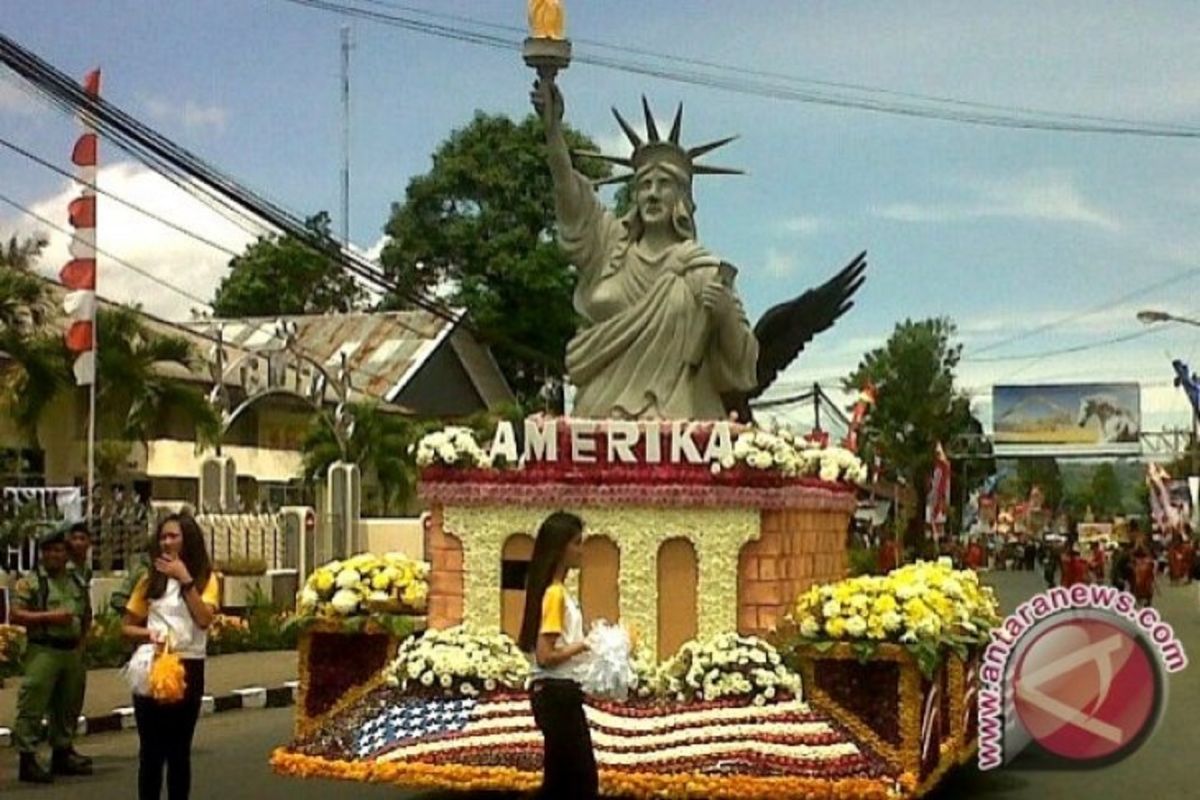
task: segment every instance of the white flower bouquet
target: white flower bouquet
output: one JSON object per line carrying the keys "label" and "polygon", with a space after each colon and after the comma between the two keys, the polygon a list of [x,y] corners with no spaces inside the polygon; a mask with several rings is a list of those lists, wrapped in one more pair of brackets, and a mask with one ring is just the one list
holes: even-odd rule
{"label": "white flower bouquet", "polygon": [[402,643],[395,659],[387,668],[387,682],[405,692],[428,693],[473,697],[485,693],[503,690],[520,690],[525,688],[530,674],[528,659],[513,640],[505,634],[476,632],[463,626],[457,626],[445,630],[427,631],[423,636],[411,638]]}
{"label": "white flower bouquet", "polygon": [[418,611],[424,608],[428,593],[429,565],[395,552],[380,556],[364,553],[342,561],[333,561],[313,571],[297,597],[297,613],[303,616],[345,617],[404,609]]}
{"label": "white flower bouquet", "polygon": [[679,702],[692,700],[711,701],[726,698],[751,699],[756,706],[784,699],[801,699],[801,677],[786,667],[781,656],[773,646],[761,638],[724,632],[704,642],[694,640],[685,644],[678,653],[659,667],[653,679],[651,692]]}
{"label": "white flower bouquet", "polygon": [[428,434],[420,439],[416,446],[415,453],[417,465],[421,467],[436,466],[489,468],[493,466],[491,457],[481,446],[470,428],[459,426],[449,426],[440,431]]}
{"label": "white flower bouquet", "polygon": [[720,464],[721,469],[730,469],[740,464],[756,470],[775,470],[788,477],[816,477],[827,482],[847,481],[861,484],[866,482],[869,474],[866,466],[853,452],[841,447],[822,448],[785,429],[749,429],[740,433],[734,442],[733,453]]}

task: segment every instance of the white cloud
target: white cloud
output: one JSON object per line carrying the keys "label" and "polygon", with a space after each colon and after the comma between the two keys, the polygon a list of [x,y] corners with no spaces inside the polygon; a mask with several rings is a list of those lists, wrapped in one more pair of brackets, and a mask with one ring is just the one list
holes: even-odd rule
{"label": "white cloud", "polygon": [[158,97],[148,97],[143,100],[143,104],[150,116],[160,122],[166,121],[181,124],[188,130],[210,129],[218,133],[224,133],[228,119],[228,109],[215,105],[203,105],[189,99],[180,104]]}
{"label": "white cloud", "polygon": [[766,273],[773,278],[785,278],[795,274],[798,266],[797,260],[794,255],[785,252],[774,247],[769,247],[766,254],[764,266]]}
{"label": "white cloud", "polygon": [[887,205],[875,210],[876,216],[895,221],[913,223],[935,223],[969,221],[988,218],[1007,218],[1078,224],[1114,231],[1122,227],[1115,218],[1089,204],[1067,174],[1055,170],[1029,172],[1012,178],[971,182],[967,187],[970,196],[953,202],[933,203],[904,202]]}
{"label": "white cloud", "polygon": [[17,78],[5,73],[0,73],[0,113],[9,113],[24,116],[36,116],[46,107],[38,99],[36,95]]}
{"label": "white cloud", "polygon": [[[97,246],[182,291],[208,302],[226,271],[230,255],[168,227],[101,194],[97,202]],[[124,162],[101,168],[97,180],[99,188],[152,212],[234,252],[241,252],[254,238],[164,178],[140,165]],[[190,309],[200,304],[162,284],[136,273],[103,254],[98,259],[98,291],[103,297],[122,303],[139,303],[149,312],[168,319],[188,319]],[[67,260],[68,236],[27,217],[12,219],[0,219],[0,230],[26,235],[36,230],[44,231],[51,240],[37,267],[52,277]],[[32,211],[66,229],[66,206],[78,193],[78,187],[70,184],[53,196],[31,204]]]}
{"label": "white cloud", "polygon": [[786,232],[802,236],[811,236],[825,229],[828,225],[828,221],[819,216],[802,214],[788,219],[782,223],[782,227]]}

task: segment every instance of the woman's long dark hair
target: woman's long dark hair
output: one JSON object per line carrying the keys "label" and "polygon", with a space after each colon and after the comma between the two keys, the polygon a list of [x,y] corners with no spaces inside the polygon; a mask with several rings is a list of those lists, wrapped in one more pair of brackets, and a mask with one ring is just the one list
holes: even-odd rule
{"label": "woman's long dark hair", "polygon": [[583,521],[576,515],[560,511],[552,514],[544,520],[538,530],[527,574],[525,594],[525,604],[518,644],[521,650],[531,653],[535,650],[540,627],[543,598],[546,590],[564,559],[567,547],[571,541],[581,534],[584,528]]}
{"label": "woman's long dark hair", "polygon": [[163,518],[159,523],[150,544],[150,556],[151,560],[147,598],[158,599],[162,597],[167,587],[168,577],[154,569],[154,561],[163,554],[160,538],[165,525],[171,522],[179,523],[182,534],[182,544],[180,556],[199,591],[203,591],[212,574],[212,566],[205,546],[202,529],[192,516],[184,514],[172,514]]}

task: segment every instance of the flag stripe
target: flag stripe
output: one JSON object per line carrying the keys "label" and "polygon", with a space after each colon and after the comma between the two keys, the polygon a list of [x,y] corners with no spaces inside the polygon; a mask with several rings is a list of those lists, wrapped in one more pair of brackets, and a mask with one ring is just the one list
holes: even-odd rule
{"label": "flag stripe", "polygon": [[68,220],[73,227],[82,229],[95,227],[96,221],[96,199],[94,194],[77,197],[68,204]]}
{"label": "flag stripe", "polygon": [[71,159],[73,164],[80,167],[93,167],[97,166],[98,138],[96,133],[89,132],[81,135],[77,140],[74,146]]}
{"label": "flag stripe", "polygon": [[[857,755],[859,751],[857,746],[850,742],[822,745],[791,744],[738,740],[733,741],[690,743],[656,749],[640,749],[629,752],[613,752],[594,743],[597,763],[601,765],[635,765],[672,760],[714,756],[729,753],[746,753],[792,759],[803,762],[815,762]],[[483,749],[520,744],[542,746],[542,733],[536,732],[474,736],[436,741],[424,741],[400,747],[377,758],[381,762],[412,759],[435,754],[442,754],[466,748]]]}
{"label": "flag stripe", "polygon": [[73,259],[65,265],[59,274],[60,280],[66,288],[73,290],[85,290],[94,291],[96,284],[96,259]]}
{"label": "flag stripe", "polygon": [[92,327],[92,321],[78,321],[72,323],[66,333],[66,344],[69,351],[75,353],[79,353],[91,350],[93,342]]}

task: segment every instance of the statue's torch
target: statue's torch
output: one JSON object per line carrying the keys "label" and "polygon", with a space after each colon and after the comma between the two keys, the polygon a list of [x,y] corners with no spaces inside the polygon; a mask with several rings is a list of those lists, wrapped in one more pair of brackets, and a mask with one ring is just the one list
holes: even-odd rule
{"label": "statue's torch", "polygon": [[557,72],[568,67],[571,59],[571,43],[565,36],[565,24],[563,8],[560,0],[529,0],[528,9],[530,36],[524,41],[523,56],[525,63],[536,70],[540,79],[554,83]]}

